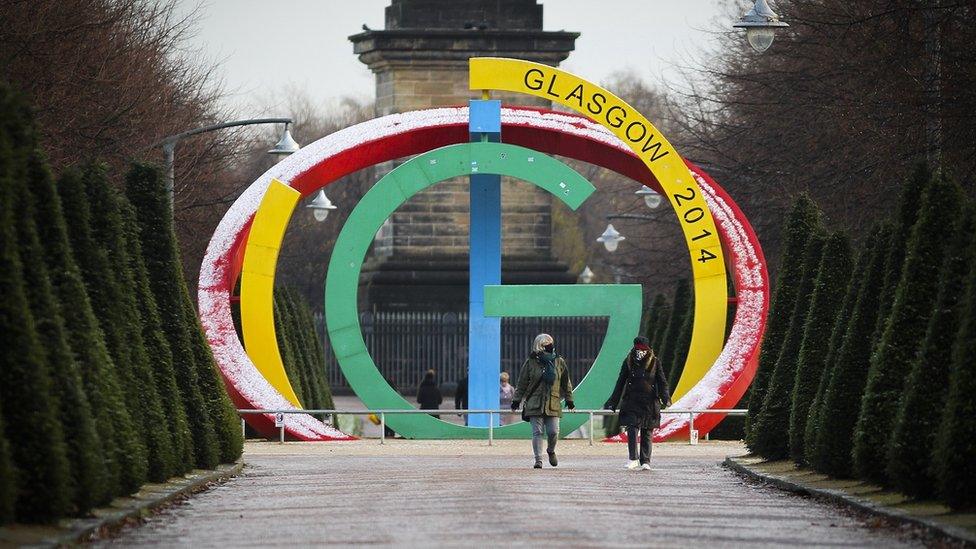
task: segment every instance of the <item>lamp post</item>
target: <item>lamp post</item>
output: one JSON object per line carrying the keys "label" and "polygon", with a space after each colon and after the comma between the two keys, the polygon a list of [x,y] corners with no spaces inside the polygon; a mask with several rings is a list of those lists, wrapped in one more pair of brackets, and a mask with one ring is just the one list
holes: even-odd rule
{"label": "lamp post", "polygon": [[756,52],[761,53],[770,47],[775,37],[775,29],[789,27],[787,23],[780,21],[778,16],[769,6],[766,0],[756,0],[753,6],[737,23],[733,24],[733,28],[744,28],[746,32],[746,38],[750,45]]}
{"label": "lamp post", "polygon": [[288,155],[299,150],[300,146],[291,136],[288,125],[292,122],[291,118],[261,118],[227,122],[194,129],[169,136],[160,141],[156,146],[161,146],[164,154],[164,179],[166,191],[170,201],[171,212],[174,207],[174,166],[175,148],[178,142],[184,139],[195,135],[232,127],[262,124],[284,124],[284,131],[280,140],[268,153],[278,155]]}

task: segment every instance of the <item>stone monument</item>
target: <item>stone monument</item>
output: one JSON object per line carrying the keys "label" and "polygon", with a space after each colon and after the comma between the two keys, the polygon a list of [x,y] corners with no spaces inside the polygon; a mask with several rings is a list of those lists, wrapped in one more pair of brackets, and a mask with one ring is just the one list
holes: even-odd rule
{"label": "stone monument", "polygon": [[[376,76],[376,112],[377,116],[439,106],[466,106],[469,99],[479,98],[468,89],[468,58],[482,56],[514,57],[556,66],[570,54],[580,33],[542,30],[543,7],[534,0],[394,0],[386,9],[385,30],[368,30],[350,37],[359,58]],[[416,196],[395,212],[380,231],[362,273],[360,297],[362,308],[376,310],[464,312],[468,307],[469,196],[467,179],[442,183]],[[551,203],[549,195],[528,184],[505,179],[502,186],[503,284],[574,283],[577,275],[553,257],[551,250]],[[550,102],[519,96],[518,103],[549,108]],[[378,178],[395,166],[390,163],[379,167]],[[515,98],[500,94],[492,97],[504,102]]]}

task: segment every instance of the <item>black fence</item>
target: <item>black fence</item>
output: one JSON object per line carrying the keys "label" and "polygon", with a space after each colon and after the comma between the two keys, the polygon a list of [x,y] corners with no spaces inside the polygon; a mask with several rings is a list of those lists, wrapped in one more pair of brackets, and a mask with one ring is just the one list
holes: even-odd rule
{"label": "black fence", "polygon": [[[468,313],[396,312],[365,312],[359,315],[364,339],[373,359],[380,371],[391,384],[405,394],[413,394],[426,369],[436,369],[439,382],[450,392],[467,371]],[[603,342],[608,322],[606,317],[541,317],[537,318],[502,318],[501,369],[510,373],[513,385],[530,350],[533,339],[540,333],[549,333],[554,337],[558,353],[565,358],[574,383],[578,383],[593,363]],[[329,378],[333,390],[341,392],[349,386],[327,343],[326,350]],[[317,317],[317,324],[323,336],[321,317]]]}

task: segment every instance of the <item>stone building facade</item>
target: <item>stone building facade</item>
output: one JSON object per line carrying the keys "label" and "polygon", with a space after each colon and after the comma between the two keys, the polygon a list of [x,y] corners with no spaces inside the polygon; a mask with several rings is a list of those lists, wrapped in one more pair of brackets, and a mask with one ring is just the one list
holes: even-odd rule
{"label": "stone building facade", "polygon": [[[438,106],[463,105],[481,95],[468,89],[468,58],[478,56],[514,57],[556,66],[572,52],[578,32],[542,31],[542,6],[534,0],[394,0],[386,9],[386,21],[384,30],[368,30],[350,37],[359,58],[376,76],[376,112],[377,116]],[[376,310],[418,310],[461,311],[467,309],[468,278],[469,198],[466,179],[440,183],[412,198],[395,212],[379,234],[364,268],[360,296],[364,308]],[[503,283],[514,284],[571,283],[577,278],[551,254],[551,203],[549,195],[526,183],[504,179],[502,192]],[[545,100],[519,95],[494,94],[492,98],[524,105],[550,107]],[[380,167],[377,178],[393,168],[393,164]]]}

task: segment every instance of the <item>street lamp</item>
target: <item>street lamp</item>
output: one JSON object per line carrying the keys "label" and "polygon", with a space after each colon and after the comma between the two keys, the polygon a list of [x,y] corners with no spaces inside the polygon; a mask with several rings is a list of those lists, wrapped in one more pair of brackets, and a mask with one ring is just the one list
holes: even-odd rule
{"label": "street lamp", "polygon": [[592,282],[594,278],[594,274],[592,270],[586,265],[584,269],[579,276],[579,280],[584,284],[588,284]]}
{"label": "street lamp", "polygon": [[656,209],[661,205],[663,198],[661,195],[646,185],[643,185],[635,194],[642,197],[647,207],[652,210]]}
{"label": "street lamp", "polygon": [[315,198],[306,207],[313,210],[313,214],[316,221],[322,222],[326,219],[330,211],[337,208],[325,194],[321,188]]}
{"label": "street lamp", "polygon": [[756,0],[754,6],[732,27],[746,29],[746,38],[750,45],[756,52],[761,53],[770,47],[774,39],[776,29],[790,26],[787,23],[780,21],[778,15],[773,12],[766,0]]}
{"label": "street lamp", "polygon": [[608,224],[606,229],[596,241],[603,243],[608,252],[614,252],[617,248],[620,241],[625,240],[625,237],[620,234],[613,226],[612,224]]}
{"label": "street lamp", "polygon": [[300,145],[293,139],[288,128],[289,124],[287,121],[284,125],[284,130],[282,136],[274,148],[268,151],[269,154],[286,156],[298,151],[300,149]]}
{"label": "street lamp", "polygon": [[281,139],[269,153],[281,155],[286,155],[297,151],[300,147],[291,136],[287,126],[293,121],[289,118],[265,118],[263,119],[252,119],[228,122],[208,126],[186,131],[166,137],[152,147],[161,146],[164,154],[164,181],[166,190],[170,203],[171,213],[174,206],[174,167],[175,147],[179,141],[192,136],[217,130],[233,127],[261,124],[285,124],[285,130]]}

